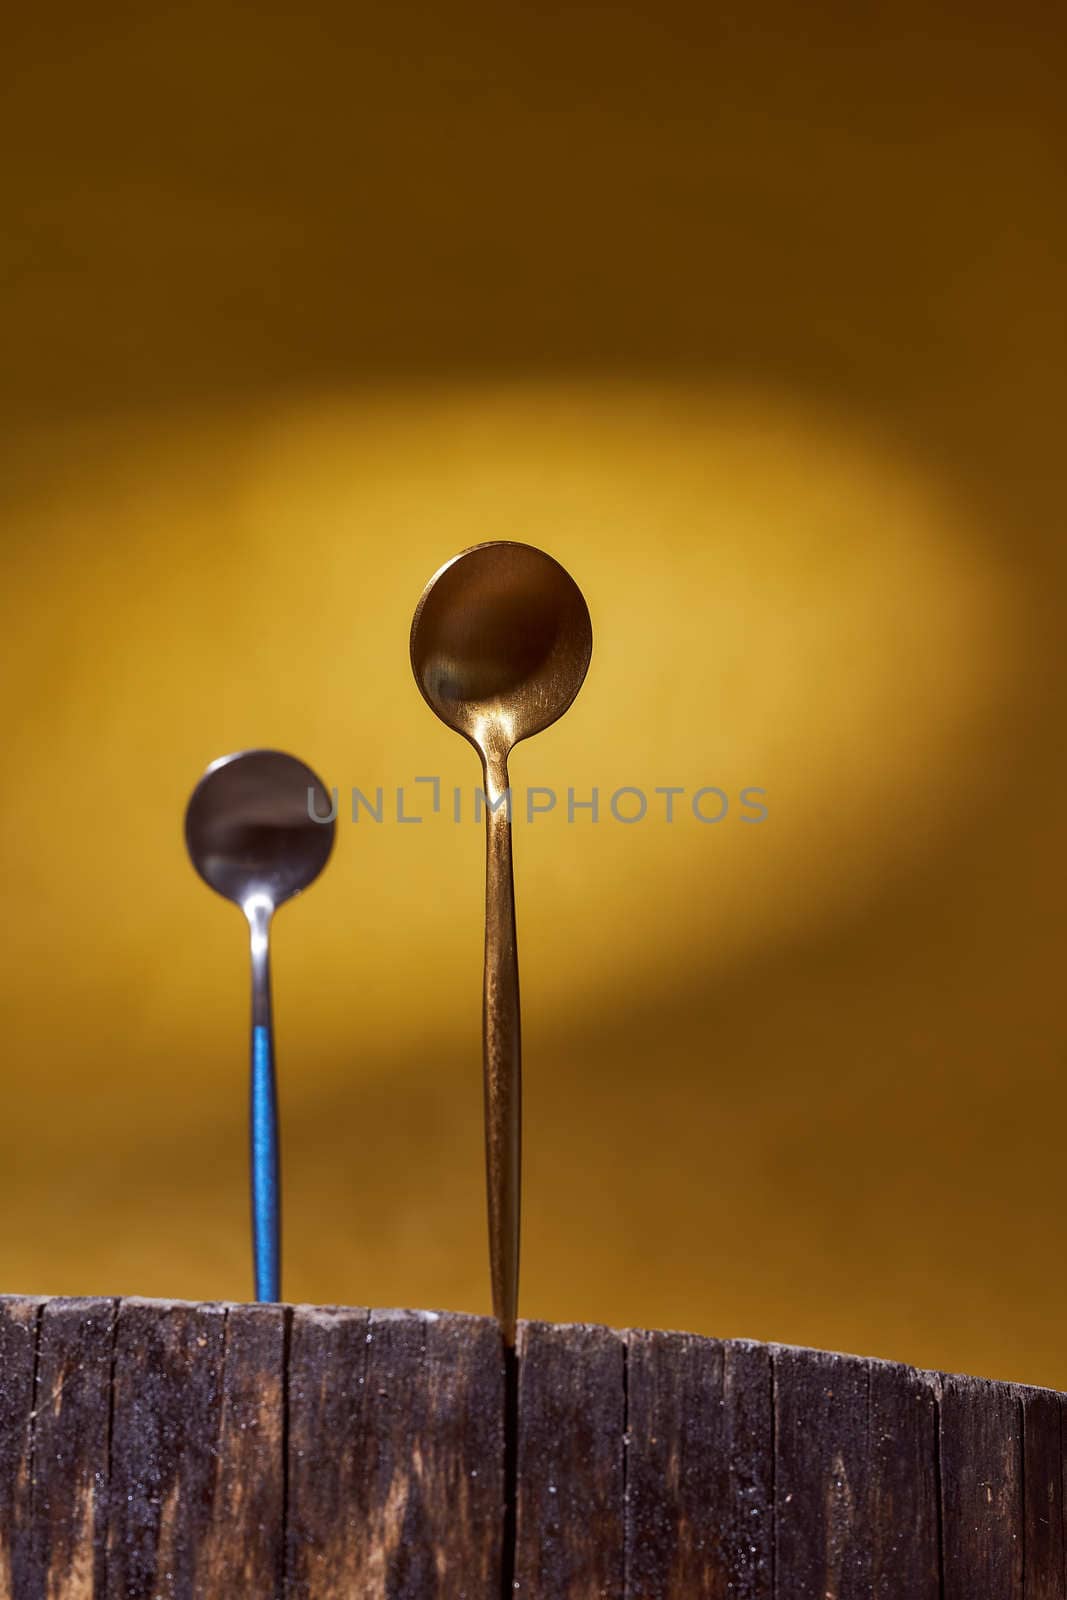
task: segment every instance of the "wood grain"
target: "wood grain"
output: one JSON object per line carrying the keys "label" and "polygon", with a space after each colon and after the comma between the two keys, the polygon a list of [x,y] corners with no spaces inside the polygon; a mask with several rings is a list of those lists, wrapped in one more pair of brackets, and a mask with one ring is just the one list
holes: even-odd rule
{"label": "wood grain", "polygon": [[465,1600],[500,1594],[501,1533],[504,1519],[503,1356],[495,1326],[483,1319],[412,1312],[373,1312],[298,1308],[294,1314],[289,1384],[288,1594],[301,1600],[328,1600],[341,1595],[398,1600]]}
{"label": "wood grain", "polygon": [[31,1298],[6,1298],[0,1301],[0,1600],[12,1600],[31,1591],[32,1488],[35,1378],[38,1334],[44,1303]]}
{"label": "wood grain", "polygon": [[[940,1474],[943,1529],[943,1600],[973,1600],[986,1594],[999,1600],[1022,1600],[1024,1593],[1024,1530],[1021,1434],[1022,1401],[1013,1387],[955,1375],[943,1379],[940,1406]],[[1054,1573],[1040,1573],[1040,1581],[1054,1583],[1050,1593],[1059,1596]]]}
{"label": "wood grain", "polygon": [[940,1600],[939,1534],[940,1526],[939,1488],[937,1475],[938,1411],[936,1392],[927,1375],[885,1361],[870,1363],[868,1427],[869,1475],[866,1515],[869,1532],[872,1600],[891,1600],[905,1595],[914,1600]]}
{"label": "wood grain", "polygon": [[796,1600],[865,1600],[870,1592],[871,1543],[867,1527],[870,1460],[867,1432],[870,1374],[869,1364],[857,1358],[791,1349],[774,1351],[775,1446],[776,1594]]}
{"label": "wood grain", "polygon": [[604,1328],[556,1327],[534,1322],[521,1326],[518,1347],[519,1360],[516,1541],[514,1587],[521,1596],[552,1596],[554,1600],[593,1600],[624,1595],[624,1525],[625,1345],[622,1337]]}
{"label": "wood grain", "polygon": [[210,1552],[217,1546],[212,1525],[217,1478],[216,1454],[222,1408],[226,1310],[221,1306],[161,1305],[127,1300],[119,1307],[114,1361],[110,1483],[105,1596],[110,1600],[180,1600],[208,1591],[200,1577],[202,1551]]}
{"label": "wood grain", "polygon": [[210,1488],[210,1521],[195,1569],[198,1592],[247,1600],[271,1600],[284,1592],[286,1474],[285,1463],[285,1413],[287,1318],[281,1307],[234,1305],[226,1310],[221,1400]]}
{"label": "wood grain", "polygon": [[1059,1395],[1047,1391],[1021,1390],[1024,1500],[1023,1513],[1024,1571],[1024,1593],[1027,1600],[1055,1600],[1062,1594],[1065,1555],[1064,1534],[1062,1403]]}
{"label": "wood grain", "polygon": [[367,1509],[364,1496],[363,1421],[369,1334],[367,1310],[327,1310],[299,1307],[294,1311],[289,1356],[286,1563],[287,1594],[298,1600],[317,1600],[332,1593],[356,1592]]}
{"label": "wood grain", "polygon": [[92,1595],[104,1593],[104,1558],[109,1506],[109,1443],[112,1357],[117,1308],[113,1301],[53,1300],[46,1303],[40,1320],[37,1356],[30,1534],[31,1561],[21,1577],[24,1600],[48,1600],[60,1594],[64,1600],[91,1600]]}
{"label": "wood grain", "polygon": [[684,1596],[697,1600],[769,1600],[772,1595],[772,1400],[770,1355],[762,1346],[719,1342],[681,1334],[634,1332],[627,1339],[626,1600]]}
{"label": "wood grain", "polygon": [[522,1324],[512,1388],[496,1326],[485,1319],[413,1311],[0,1298],[0,1600],[505,1600],[883,1600],[1066,1600],[1063,1397],[1047,1391],[930,1373],[875,1360],[681,1334]]}

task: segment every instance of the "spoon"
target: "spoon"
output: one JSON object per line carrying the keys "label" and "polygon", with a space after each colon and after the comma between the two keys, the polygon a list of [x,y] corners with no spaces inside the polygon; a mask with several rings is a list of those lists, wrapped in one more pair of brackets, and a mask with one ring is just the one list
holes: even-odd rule
{"label": "spoon", "polygon": [[483,1055],[490,1262],[493,1305],[507,1348],[514,1347],[518,1303],[521,1140],[521,1035],[512,860],[508,758],[516,743],[549,727],[569,708],[585,678],[592,650],[591,622],[583,596],[572,578],[551,556],[525,544],[501,541],[478,545],[456,556],[432,577],[419,600],[411,626],[410,655],[418,687],[438,718],[473,744],[481,758],[486,802],[486,908],[483,1008]]}
{"label": "spoon", "polygon": [[257,749],[226,756],[209,765],[193,792],[185,816],[185,840],[194,868],[209,886],[242,909],[250,926],[252,975],[252,1022],[250,1127],[253,1256],[256,1300],[280,1300],[280,1185],[277,1093],[275,1080],[268,938],[275,909],[314,882],[330,855],[335,831],[330,794],[312,770],[293,756],[277,751]]}

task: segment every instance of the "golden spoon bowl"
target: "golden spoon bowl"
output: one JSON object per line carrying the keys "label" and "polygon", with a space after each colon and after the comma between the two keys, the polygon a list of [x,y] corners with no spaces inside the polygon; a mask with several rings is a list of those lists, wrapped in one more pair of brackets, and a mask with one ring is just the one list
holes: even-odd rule
{"label": "golden spoon bowl", "polygon": [[416,680],[429,705],[444,723],[470,740],[485,755],[506,753],[514,744],[548,727],[569,708],[584,680],[591,656],[592,632],[588,609],[578,586],[561,565],[546,553],[525,544],[501,541],[477,545],[450,560],[431,578],[417,606],[411,629],[411,658]]}

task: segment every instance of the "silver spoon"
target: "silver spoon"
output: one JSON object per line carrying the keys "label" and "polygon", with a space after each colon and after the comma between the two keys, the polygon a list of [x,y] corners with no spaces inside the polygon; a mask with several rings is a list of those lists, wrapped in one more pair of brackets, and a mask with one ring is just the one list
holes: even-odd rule
{"label": "silver spoon", "polygon": [[280,1300],[280,1165],[268,940],[274,910],[315,881],[331,853],[335,831],[330,794],[311,769],[291,755],[261,748],[226,756],[209,766],[190,797],[185,819],[185,840],[194,868],[209,886],[240,907],[249,922],[252,971],[252,1030],[250,1117],[252,1225],[255,1292],[258,1301]]}
{"label": "silver spoon", "polygon": [[508,756],[516,743],[550,726],[569,708],[584,680],[592,651],[591,623],[583,595],[565,569],[546,553],[524,544],[500,541],[479,545],[458,555],[435,574],[422,594],[413,619],[410,644],[412,667],[422,695],[440,719],[474,745],[482,761],[486,800],[487,853],[483,1036],[490,1261],[494,1310],[507,1347],[514,1346],[518,1303],[521,1139],[521,1032],[512,861]]}

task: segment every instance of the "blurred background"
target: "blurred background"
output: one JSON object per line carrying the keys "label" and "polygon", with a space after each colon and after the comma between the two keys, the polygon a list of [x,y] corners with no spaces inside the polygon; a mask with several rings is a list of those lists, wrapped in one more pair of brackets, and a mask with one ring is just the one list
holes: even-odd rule
{"label": "blurred background", "polygon": [[[425,580],[456,549],[496,536],[542,544],[568,566],[589,598],[597,642],[587,685],[567,718],[514,757],[514,784],[601,790],[601,821],[557,811],[516,833],[527,1106],[523,1313],[769,1338],[1067,1387],[1063,848],[1064,744],[1064,26],[1047,7],[702,7],[225,7],[98,7],[12,16],[4,52],[0,443],[4,703],[0,1288],[4,1290],[245,1298],[250,1291],[246,1181],[247,947],[241,916],[198,883],[183,853],[183,806],[208,760],[245,745],[291,748],[341,791],[386,789],[383,823],[340,821],[334,863],[276,925],[275,1000],[284,1123],[286,1296],[295,1300],[487,1309],[479,1067],[483,834],[471,818],[398,825],[392,792],[423,774],[473,790],[477,761],[420,701],[406,660],[409,618]],[[618,785],[766,790],[767,822],[663,820],[620,826],[605,809]]]}

